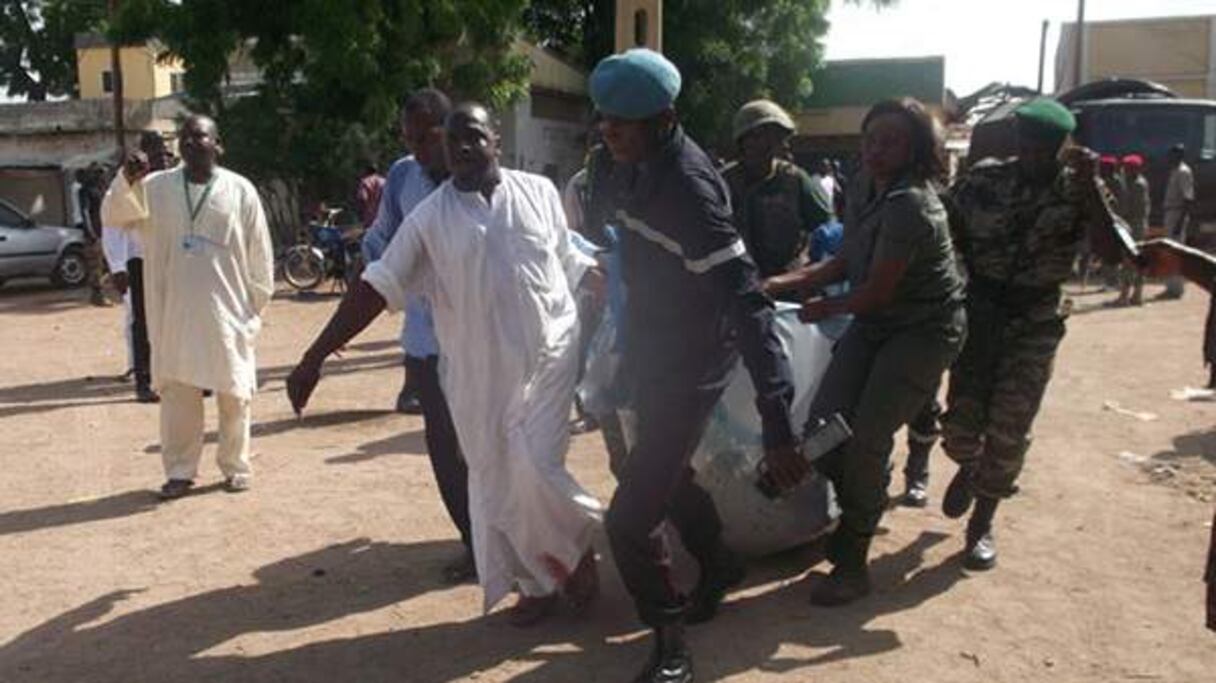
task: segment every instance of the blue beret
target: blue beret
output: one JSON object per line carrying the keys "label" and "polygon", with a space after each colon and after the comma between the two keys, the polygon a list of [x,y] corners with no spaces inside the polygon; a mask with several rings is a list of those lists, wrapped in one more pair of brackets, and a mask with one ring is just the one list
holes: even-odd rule
{"label": "blue beret", "polygon": [[640,120],[652,117],[672,106],[681,89],[681,76],[677,68],[660,53],[645,48],[637,48],[602,59],[590,76],[591,97],[597,109],[603,114],[630,120]]}

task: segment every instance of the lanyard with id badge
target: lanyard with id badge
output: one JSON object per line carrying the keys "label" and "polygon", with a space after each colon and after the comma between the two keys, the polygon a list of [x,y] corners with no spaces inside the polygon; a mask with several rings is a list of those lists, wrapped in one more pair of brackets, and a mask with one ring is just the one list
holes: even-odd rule
{"label": "lanyard with id badge", "polygon": [[202,252],[204,246],[209,240],[202,236],[195,233],[195,221],[209,197],[215,182],[214,174],[204,188],[196,204],[191,202],[188,180],[184,171],[182,175],[184,193],[189,216],[189,231],[182,239],[182,247],[187,256],[193,256]]}

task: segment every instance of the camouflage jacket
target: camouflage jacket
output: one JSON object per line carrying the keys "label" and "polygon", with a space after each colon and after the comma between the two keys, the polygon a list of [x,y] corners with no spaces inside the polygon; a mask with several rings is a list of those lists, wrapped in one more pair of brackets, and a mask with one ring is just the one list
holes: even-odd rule
{"label": "camouflage jacket", "polygon": [[1112,199],[1099,183],[1082,184],[1070,170],[1064,169],[1053,184],[1037,187],[1023,182],[1015,159],[1001,160],[990,159],[979,162],[947,192],[947,199],[955,245],[971,281],[968,294],[998,299],[1009,308],[1019,310],[1055,308],[1059,300],[1060,287],[1071,274],[1080,242],[1093,231],[1113,230],[1116,219],[1111,208]]}

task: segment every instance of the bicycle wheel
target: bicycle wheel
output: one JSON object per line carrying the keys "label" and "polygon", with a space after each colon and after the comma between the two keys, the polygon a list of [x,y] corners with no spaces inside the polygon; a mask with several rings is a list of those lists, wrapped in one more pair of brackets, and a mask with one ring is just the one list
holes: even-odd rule
{"label": "bicycle wheel", "polygon": [[285,280],[296,289],[302,291],[314,289],[321,283],[325,275],[325,267],[324,258],[308,245],[296,245],[288,250],[284,257],[283,266],[283,272]]}

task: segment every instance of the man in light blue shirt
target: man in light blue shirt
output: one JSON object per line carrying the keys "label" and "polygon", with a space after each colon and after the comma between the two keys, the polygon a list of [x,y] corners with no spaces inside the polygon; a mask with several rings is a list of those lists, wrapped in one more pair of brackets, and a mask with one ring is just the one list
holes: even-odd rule
{"label": "man in light blue shirt", "polygon": [[[458,583],[476,579],[476,571],[472,555],[472,540],[468,508],[467,471],[447,403],[438,377],[439,349],[429,304],[425,298],[414,296],[407,303],[401,343],[405,352],[406,384],[398,400],[398,410],[405,413],[411,388],[416,390],[424,422],[427,448],[443,502],[460,535],[466,550],[463,555],[444,569],[444,576],[449,582]],[[410,154],[396,161],[389,170],[376,219],[364,235],[362,249],[366,264],[379,260],[406,216],[447,178],[448,172],[443,150],[444,122],[452,107],[449,99],[440,91],[429,88],[414,92],[403,104],[400,123],[402,139]]]}

